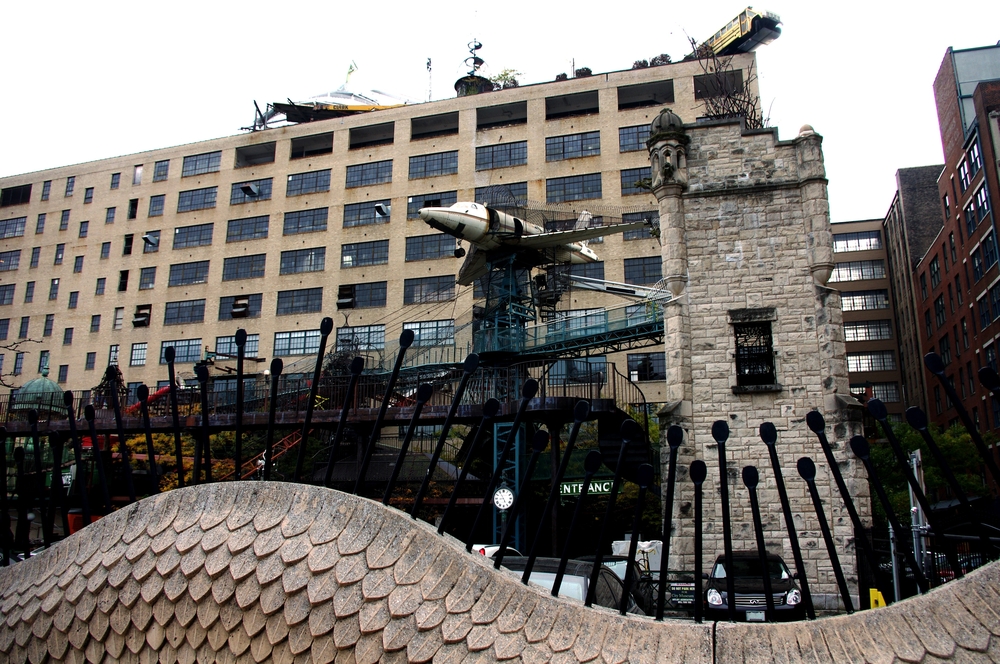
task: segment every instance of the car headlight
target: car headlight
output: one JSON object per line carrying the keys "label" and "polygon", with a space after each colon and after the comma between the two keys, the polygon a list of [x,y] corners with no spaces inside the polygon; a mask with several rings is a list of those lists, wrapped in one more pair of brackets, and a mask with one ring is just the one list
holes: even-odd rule
{"label": "car headlight", "polygon": [[801,601],[801,596],[800,591],[796,589],[791,589],[786,595],[785,600],[786,604],[793,606],[798,605]]}
{"label": "car headlight", "polygon": [[723,603],[722,597],[719,591],[715,589],[709,589],[706,594],[706,599],[710,605],[719,606]]}

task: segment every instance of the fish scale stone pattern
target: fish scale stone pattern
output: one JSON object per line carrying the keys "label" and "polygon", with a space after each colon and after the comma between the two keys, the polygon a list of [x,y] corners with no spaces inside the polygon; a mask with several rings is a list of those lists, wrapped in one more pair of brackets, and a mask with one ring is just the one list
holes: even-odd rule
{"label": "fish scale stone pattern", "polygon": [[803,623],[779,625],[696,624],[688,621],[656,622],[553,597],[540,588],[523,586],[512,572],[495,572],[485,558],[467,553],[459,542],[376,502],[327,489],[286,483],[238,482],[184,488],[141,501],[100,520],[30,560],[0,570],[0,661],[21,662],[294,662],[303,664],[401,662],[782,662],[874,662],[1000,661],[1000,570],[996,563],[925,595],[887,608]]}

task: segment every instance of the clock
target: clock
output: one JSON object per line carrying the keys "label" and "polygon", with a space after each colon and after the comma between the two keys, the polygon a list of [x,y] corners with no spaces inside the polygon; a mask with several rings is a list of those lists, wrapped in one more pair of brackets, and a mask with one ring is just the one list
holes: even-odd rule
{"label": "clock", "polygon": [[513,505],[514,499],[514,494],[508,487],[502,487],[497,489],[493,496],[493,502],[496,507],[501,510],[507,510]]}

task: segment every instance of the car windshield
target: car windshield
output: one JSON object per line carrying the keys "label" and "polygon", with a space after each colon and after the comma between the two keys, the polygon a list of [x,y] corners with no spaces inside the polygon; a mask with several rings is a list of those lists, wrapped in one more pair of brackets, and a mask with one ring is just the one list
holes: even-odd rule
{"label": "car windshield", "polygon": [[[560,588],[559,596],[584,601],[588,579],[583,577],[566,575],[563,578]],[[532,571],[529,581],[551,590],[555,579],[555,574],[551,573]]]}
{"label": "car windshield", "polygon": [[[739,558],[734,561],[733,570],[734,578],[752,578],[759,579],[763,578],[762,569],[758,558]],[[768,575],[773,579],[790,579],[791,575],[788,569],[781,560],[768,559]],[[726,578],[727,572],[722,561],[717,561],[713,569],[712,578]]]}

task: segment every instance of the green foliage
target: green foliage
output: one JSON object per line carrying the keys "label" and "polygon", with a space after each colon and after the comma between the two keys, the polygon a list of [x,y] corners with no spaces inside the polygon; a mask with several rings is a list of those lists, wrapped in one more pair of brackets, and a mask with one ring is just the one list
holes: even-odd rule
{"label": "green foliage", "polygon": [[488,78],[493,84],[494,90],[498,90],[518,87],[519,83],[517,77],[524,74],[508,67],[495,75]]}

